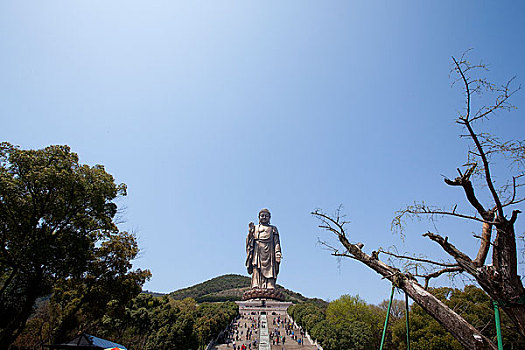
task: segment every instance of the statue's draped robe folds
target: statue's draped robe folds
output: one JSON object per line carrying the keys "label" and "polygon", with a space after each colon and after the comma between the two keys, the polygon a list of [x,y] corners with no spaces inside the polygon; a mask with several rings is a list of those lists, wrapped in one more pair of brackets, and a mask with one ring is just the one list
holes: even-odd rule
{"label": "statue's draped robe folds", "polygon": [[246,262],[248,273],[252,275],[251,288],[274,289],[276,284],[276,279],[279,272],[279,264],[276,260],[276,253],[281,251],[278,229],[275,226],[259,224],[255,225],[253,235],[248,235],[246,242],[247,257]]}

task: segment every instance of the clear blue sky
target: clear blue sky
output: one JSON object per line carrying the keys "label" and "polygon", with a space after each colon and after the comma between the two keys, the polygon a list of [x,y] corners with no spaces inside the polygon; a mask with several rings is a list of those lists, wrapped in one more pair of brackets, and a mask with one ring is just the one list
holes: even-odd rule
{"label": "clear blue sky", "polygon": [[[51,144],[69,144],[84,164],[103,164],[119,183],[127,183],[129,195],[119,201],[125,221],[119,227],[136,232],[143,252],[134,266],[151,269],[153,277],[144,288],[165,293],[227,273],[246,274],[244,245],[248,222],[255,221],[259,210],[267,206],[272,212],[272,223],[279,227],[284,257],[278,283],[305,295],[333,300],[344,294],[357,294],[374,304],[388,297],[389,283],[353,260],[338,261],[318,245],[316,240],[332,238],[317,228],[317,222],[309,213],[318,207],[331,212],[343,203],[351,223],[348,228],[352,242],[363,241],[367,251],[396,244],[400,251],[423,252],[434,258],[444,257],[433,243],[419,235],[429,229],[451,237],[451,241],[473,255],[478,243],[471,235],[480,228],[455,221],[442,221],[435,228],[425,222],[409,224],[404,244],[389,228],[395,211],[416,200],[452,206],[456,202],[468,213],[460,192],[444,185],[441,174],[453,176],[466,158],[466,141],[457,137],[461,130],[453,121],[463,106],[461,91],[451,87],[451,57],[474,47],[471,58],[491,64],[490,78],[502,82],[517,74],[517,83],[525,83],[525,3],[518,1],[57,1],[0,1],[0,139],[27,148],[41,148]],[[498,116],[498,123],[483,124],[503,137],[523,138],[525,93],[521,90],[512,101],[522,109]],[[524,232],[524,216],[518,222],[518,233]]]}

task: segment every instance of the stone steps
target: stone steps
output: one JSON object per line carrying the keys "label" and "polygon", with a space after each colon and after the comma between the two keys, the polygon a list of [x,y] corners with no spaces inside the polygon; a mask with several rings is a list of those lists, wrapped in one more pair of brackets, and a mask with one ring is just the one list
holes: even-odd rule
{"label": "stone steps", "polygon": [[[256,339],[258,344],[257,348],[251,347],[251,350],[317,350],[317,347],[311,343],[306,337],[300,337],[305,340],[305,345],[300,345],[294,340],[290,336],[286,336],[286,340],[284,346],[282,343],[274,345],[271,342],[269,335],[278,326],[273,324],[274,319],[277,319],[278,315],[266,315],[264,314],[259,316],[244,316],[240,318],[237,322],[239,326],[238,331],[240,339],[235,341],[238,350],[241,345],[251,343]],[[260,327],[257,331],[253,330],[252,335],[247,341],[245,337],[247,329],[251,329],[252,325],[256,326],[256,318],[259,317],[259,323]],[[219,344],[212,348],[212,350],[233,350],[233,343],[227,344]],[[297,335],[301,329],[294,327],[294,331]],[[282,335],[284,332],[284,328],[278,328]],[[243,332],[242,337],[240,334],[241,330]],[[284,319],[282,315],[280,319]],[[250,321],[250,317],[254,318]]]}

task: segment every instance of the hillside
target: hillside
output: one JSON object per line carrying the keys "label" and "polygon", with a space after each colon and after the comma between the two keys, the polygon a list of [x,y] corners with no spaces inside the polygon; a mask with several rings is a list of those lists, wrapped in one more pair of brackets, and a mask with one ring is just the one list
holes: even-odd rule
{"label": "hillside", "polygon": [[154,297],[161,297],[167,294],[163,293],[161,293],[147,290],[143,290],[142,293],[144,294],[148,294],[153,296]]}
{"label": "hillside", "polygon": [[[204,282],[197,284],[193,286],[177,290],[169,294],[173,299],[183,299],[190,296],[198,302],[215,301],[232,301],[241,300],[244,292],[249,289],[250,283],[250,278],[246,276],[230,274],[219,276]],[[317,299],[310,299],[305,297],[299,293],[289,290],[278,284],[277,288],[283,292],[287,301],[295,303],[309,301],[324,303],[324,301]]]}

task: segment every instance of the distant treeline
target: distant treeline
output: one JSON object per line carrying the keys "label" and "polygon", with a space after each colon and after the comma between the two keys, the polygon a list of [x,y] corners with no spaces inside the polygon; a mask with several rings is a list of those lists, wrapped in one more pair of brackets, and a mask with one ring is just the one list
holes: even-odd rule
{"label": "distant treeline", "polygon": [[166,293],[161,293],[147,290],[143,290],[142,293],[147,294],[149,294],[155,297],[162,297],[166,295]]}
{"label": "distant treeline", "polygon": [[[88,315],[80,315],[75,321],[77,327],[70,327],[70,338],[74,337],[78,331],[81,331],[122,344],[130,350],[179,349],[202,349],[223,330],[238,314],[238,307],[234,302],[216,303],[206,303],[198,304],[194,299],[188,298],[181,300],[176,300],[168,296],[158,297],[143,293],[134,298],[121,312],[112,312],[108,307],[108,312],[98,319],[86,319]],[[53,341],[53,329],[61,320],[61,309],[47,299],[41,302],[33,317],[29,321],[23,332],[9,349],[16,350],[41,349],[42,342]]]}
{"label": "distant treeline", "polygon": [[[388,303],[387,299],[377,306],[368,304],[357,296],[345,295],[324,307],[320,304],[304,303],[291,306],[287,311],[297,323],[307,330],[311,337],[317,340],[325,350],[356,349],[379,349]],[[496,342],[496,331],[493,311],[489,297],[480,289],[473,286],[466,286],[463,290],[448,288],[438,288],[431,291],[436,296],[481,331],[486,336]],[[415,350],[431,350],[464,349],[461,345],[417,304],[413,304],[410,308],[409,314],[410,326],[410,349]],[[386,338],[385,349],[406,349],[405,302],[400,300],[393,300],[392,307]],[[503,344],[505,349],[525,349],[525,342],[513,328],[506,315],[502,315]]]}

